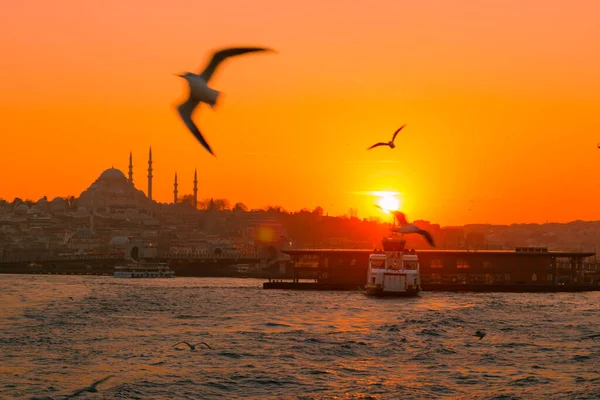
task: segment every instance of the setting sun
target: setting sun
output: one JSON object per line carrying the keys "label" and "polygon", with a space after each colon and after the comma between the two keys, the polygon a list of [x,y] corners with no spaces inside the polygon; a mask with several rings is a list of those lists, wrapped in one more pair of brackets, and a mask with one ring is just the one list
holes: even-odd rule
{"label": "setting sun", "polygon": [[378,204],[383,210],[387,212],[400,209],[400,200],[397,198],[395,193],[391,192],[380,192],[375,195],[379,196]]}

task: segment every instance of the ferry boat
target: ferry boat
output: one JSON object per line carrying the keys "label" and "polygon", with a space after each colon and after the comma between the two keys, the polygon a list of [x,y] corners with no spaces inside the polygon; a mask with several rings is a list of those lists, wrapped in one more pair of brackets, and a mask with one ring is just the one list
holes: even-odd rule
{"label": "ferry boat", "polygon": [[421,289],[420,274],[418,257],[414,250],[410,250],[405,249],[405,241],[399,238],[390,237],[382,240],[383,249],[376,251],[369,256],[369,263],[367,283],[365,287],[367,296],[417,296]]}
{"label": "ferry boat", "polygon": [[133,262],[123,266],[115,266],[114,273],[114,277],[121,278],[171,278],[175,277],[175,272],[171,270],[166,262]]}

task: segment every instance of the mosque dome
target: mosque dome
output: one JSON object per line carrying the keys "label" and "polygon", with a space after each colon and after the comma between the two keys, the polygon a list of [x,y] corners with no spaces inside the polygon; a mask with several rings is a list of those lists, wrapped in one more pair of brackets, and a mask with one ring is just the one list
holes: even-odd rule
{"label": "mosque dome", "polygon": [[126,181],[127,179],[123,173],[119,170],[115,168],[111,168],[106,170],[100,175],[99,180],[102,181],[113,181],[124,180]]}
{"label": "mosque dome", "polygon": [[68,203],[66,199],[60,197],[56,197],[51,201],[50,206],[51,210],[56,211],[63,211],[67,209]]}
{"label": "mosque dome", "polygon": [[[90,213],[95,212],[115,214],[115,215],[122,214],[125,209],[148,209],[152,204],[148,198],[144,192],[136,188],[133,182],[133,170],[132,159],[130,155],[129,164],[129,175],[114,167],[104,170],[92,184],[87,189],[82,192],[77,200],[77,205],[86,208]],[[151,153],[149,159],[149,170],[151,176]]]}

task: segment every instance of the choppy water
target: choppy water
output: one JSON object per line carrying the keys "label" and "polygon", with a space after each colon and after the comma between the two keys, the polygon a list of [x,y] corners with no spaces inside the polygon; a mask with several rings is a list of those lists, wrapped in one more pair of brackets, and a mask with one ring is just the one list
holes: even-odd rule
{"label": "choppy water", "polygon": [[[173,399],[242,398],[325,399],[331,398],[414,399],[437,398],[527,399],[534,398],[581,399],[600,398],[600,341],[577,339],[600,331],[600,294],[473,294],[423,293],[420,297],[405,299],[373,299],[356,292],[306,292],[263,290],[261,280],[192,278],[127,280],[109,277],[0,275],[0,398],[62,398],[106,376],[116,375],[98,386],[98,393],[84,393],[78,398],[101,399]],[[178,350],[170,346],[181,340],[209,343],[214,349]],[[482,340],[472,336],[477,329],[485,329],[488,335]]]}

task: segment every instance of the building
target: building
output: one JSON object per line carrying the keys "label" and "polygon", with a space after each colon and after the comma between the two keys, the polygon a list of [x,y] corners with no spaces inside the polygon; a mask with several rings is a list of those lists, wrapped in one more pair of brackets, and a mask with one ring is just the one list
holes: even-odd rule
{"label": "building", "polygon": [[77,205],[93,212],[111,213],[117,211],[124,211],[128,209],[150,209],[152,203],[142,190],[136,189],[132,181],[128,180],[124,174],[119,169],[111,168],[102,172],[98,179],[89,187],[83,191],[77,200]]}
{"label": "building", "polygon": [[[550,251],[546,248],[521,247],[513,250],[416,250],[420,265],[423,290],[510,291],[562,290],[589,289],[600,290],[600,268],[598,264],[584,263],[585,259],[594,256],[594,252],[576,252]],[[366,284],[369,255],[374,251],[369,249],[355,249],[351,250],[337,249],[291,249],[282,251],[290,255],[294,261],[295,279],[316,279],[324,284],[353,285],[362,285]]]}

